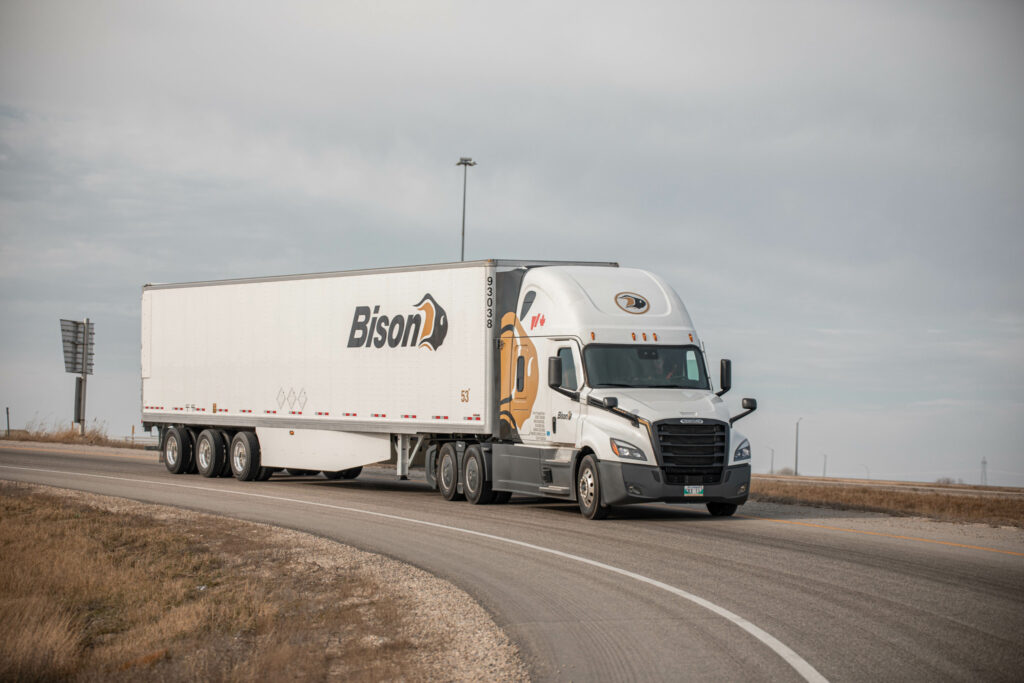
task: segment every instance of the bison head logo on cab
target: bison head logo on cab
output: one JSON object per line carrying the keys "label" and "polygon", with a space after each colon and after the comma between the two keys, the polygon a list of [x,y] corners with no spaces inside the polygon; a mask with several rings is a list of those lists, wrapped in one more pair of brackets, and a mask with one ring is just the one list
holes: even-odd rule
{"label": "bison head logo on cab", "polygon": [[379,315],[380,306],[356,306],[348,343],[348,348],[365,347],[381,348],[386,345],[392,348],[413,346],[436,350],[443,343],[448,331],[448,321],[446,312],[428,292],[414,307],[420,313],[389,315]]}

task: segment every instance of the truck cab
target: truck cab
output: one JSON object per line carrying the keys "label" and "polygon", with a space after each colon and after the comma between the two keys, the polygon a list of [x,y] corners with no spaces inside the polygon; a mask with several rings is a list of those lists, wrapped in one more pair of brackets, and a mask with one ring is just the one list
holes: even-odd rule
{"label": "truck cab", "polygon": [[658,276],[640,269],[593,266],[553,266],[528,269],[523,276],[515,309],[502,314],[499,333],[499,425],[490,449],[491,489],[575,500],[587,518],[600,518],[617,505],[651,502],[704,503],[713,515],[730,515],[747,499],[750,480],[750,448],[748,440],[731,425],[757,407],[754,399],[744,399],[745,412],[732,417],[721,395],[731,387],[731,363],[722,361],[719,392],[713,391],[702,343],[681,298]]}

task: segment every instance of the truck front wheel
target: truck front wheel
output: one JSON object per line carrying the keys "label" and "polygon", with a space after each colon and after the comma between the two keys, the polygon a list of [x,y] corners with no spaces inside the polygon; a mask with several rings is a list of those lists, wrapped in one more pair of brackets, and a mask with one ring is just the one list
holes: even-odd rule
{"label": "truck front wheel", "polygon": [[260,474],[260,456],[258,439],[253,432],[245,431],[240,431],[233,438],[230,449],[230,459],[233,476],[241,481],[254,481]]}
{"label": "truck front wheel", "polygon": [[451,501],[463,499],[463,494],[458,493],[459,471],[457,453],[453,444],[445,443],[440,450],[437,478],[438,482],[438,489],[445,499]]}
{"label": "truck front wheel", "polygon": [[473,504],[488,504],[494,501],[495,495],[491,488],[491,483],[486,480],[483,454],[479,445],[474,444],[468,447],[464,455],[463,468],[463,489],[467,500]]}
{"label": "truck front wheel", "polygon": [[178,427],[169,427],[165,433],[163,447],[163,455],[166,468],[173,474],[183,474],[189,471],[190,460],[193,456],[193,448],[191,434],[187,429]]}
{"label": "truck front wheel", "polygon": [[598,471],[593,454],[588,454],[583,459],[577,474],[577,498],[581,513],[588,519],[595,520],[606,518],[609,509],[601,505],[601,491]]}

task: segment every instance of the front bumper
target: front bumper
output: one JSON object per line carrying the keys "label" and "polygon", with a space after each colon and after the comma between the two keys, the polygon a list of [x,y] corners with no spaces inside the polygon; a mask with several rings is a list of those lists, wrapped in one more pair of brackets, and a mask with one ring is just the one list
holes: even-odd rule
{"label": "front bumper", "polygon": [[720,502],[741,505],[745,503],[749,493],[751,469],[749,463],[725,468],[720,484],[703,484],[703,495],[685,495],[683,484],[667,484],[661,468],[615,462],[598,461],[602,502],[608,506],[656,502],[683,503],[697,503]]}

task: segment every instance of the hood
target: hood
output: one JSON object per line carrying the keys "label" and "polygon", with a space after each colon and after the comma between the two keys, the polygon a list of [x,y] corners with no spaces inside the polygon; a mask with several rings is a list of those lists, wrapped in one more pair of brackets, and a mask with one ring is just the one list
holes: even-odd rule
{"label": "hood", "polygon": [[698,417],[728,421],[730,417],[728,409],[723,400],[714,394],[704,390],[662,389],[647,388],[603,388],[591,390],[590,396],[597,398],[616,397],[620,409],[629,412],[653,422],[664,419],[683,417]]}

